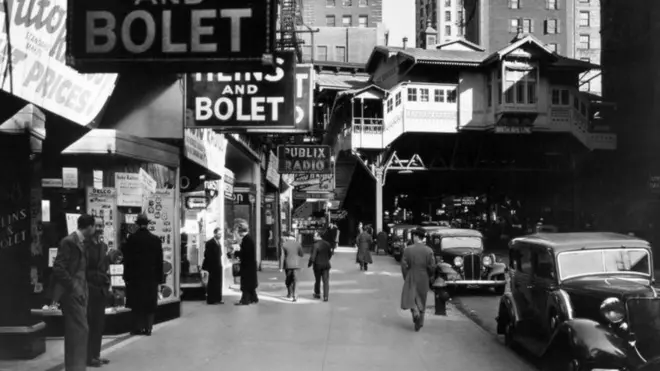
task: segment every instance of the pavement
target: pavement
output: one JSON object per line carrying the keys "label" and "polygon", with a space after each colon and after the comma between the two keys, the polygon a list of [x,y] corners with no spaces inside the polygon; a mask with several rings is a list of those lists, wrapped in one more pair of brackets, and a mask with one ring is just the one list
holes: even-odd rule
{"label": "pavement", "polygon": [[[102,369],[106,371],[119,371],[235,369],[276,371],[297,369],[309,371],[335,371],[358,370],[398,371],[402,369],[458,371],[470,370],[511,371],[535,370],[532,366],[505,347],[493,336],[472,321],[450,303],[447,317],[433,315],[433,299],[431,294],[425,327],[418,333],[414,332],[410,313],[399,309],[402,280],[399,266],[391,256],[374,256],[374,263],[367,272],[361,272],[355,263],[355,250],[351,248],[338,248],[332,262],[329,303],[312,299],[313,275],[310,269],[302,269],[298,286],[300,298],[296,304],[285,297],[284,274],[275,270],[260,272],[259,304],[245,307],[232,305],[240,296],[234,289],[225,296],[225,305],[209,306],[201,302],[183,302],[182,317],[156,326],[151,337],[124,337],[108,343],[101,354],[112,361]],[[12,367],[0,363],[0,369],[60,371],[62,367],[28,368],[23,360]],[[42,356],[31,362],[34,367]]]}

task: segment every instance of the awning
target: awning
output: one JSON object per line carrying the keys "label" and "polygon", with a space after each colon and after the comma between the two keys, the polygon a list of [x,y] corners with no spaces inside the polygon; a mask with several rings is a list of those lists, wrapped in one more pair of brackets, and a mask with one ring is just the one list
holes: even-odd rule
{"label": "awning", "polygon": [[180,151],[178,147],[169,145],[153,140],[139,137],[128,134],[112,129],[93,129],[88,133],[65,149],[62,153],[64,155],[110,155],[152,163],[156,163],[170,167],[178,167],[180,163]]}
{"label": "awning", "polygon": [[181,161],[182,168],[182,172],[184,168],[190,171],[204,176],[206,181],[221,180],[222,176],[216,172],[203,166],[192,160],[182,155],[182,163]]}
{"label": "awning", "polygon": [[333,73],[326,73],[322,72],[316,74],[315,81],[320,90],[328,89],[335,90],[343,90],[360,88],[366,86],[370,75]]}

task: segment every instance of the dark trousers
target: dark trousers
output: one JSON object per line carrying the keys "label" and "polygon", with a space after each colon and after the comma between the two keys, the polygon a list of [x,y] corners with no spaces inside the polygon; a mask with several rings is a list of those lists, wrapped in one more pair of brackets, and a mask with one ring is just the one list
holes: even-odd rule
{"label": "dark trousers", "polygon": [[248,304],[258,303],[258,296],[256,290],[257,289],[244,289],[246,290],[242,290],[242,296],[240,300],[241,303]]}
{"label": "dark trousers", "polygon": [[209,272],[209,275],[207,287],[207,303],[212,304],[222,302],[223,298],[223,285],[222,268],[217,272]]}
{"label": "dark trousers", "polygon": [[154,322],[155,313],[150,311],[148,312],[138,308],[139,309],[132,308],[131,310],[133,315],[134,331],[141,331],[145,330],[148,331],[152,331],[153,326]]}
{"label": "dark trousers", "polygon": [[289,294],[294,295],[294,297],[296,292],[297,274],[297,270],[299,269],[286,269],[285,271],[286,275],[285,284],[287,288]]}
{"label": "dark trousers", "polygon": [[322,279],[323,285],[323,297],[328,299],[329,291],[329,269],[318,269],[314,268],[315,283],[314,286],[314,296],[320,296],[320,285]]}
{"label": "dark trousers", "polygon": [[87,358],[88,334],[89,330],[87,320],[87,305],[86,298],[76,298],[65,295],[61,301],[61,307],[64,318],[65,358],[65,371],[85,371],[87,366]]}
{"label": "dark trousers", "polygon": [[89,287],[89,300],[87,310],[87,320],[89,331],[87,356],[88,360],[94,359],[96,358],[100,358],[100,355],[105,321],[105,316],[106,298],[104,290],[100,288],[95,288]]}

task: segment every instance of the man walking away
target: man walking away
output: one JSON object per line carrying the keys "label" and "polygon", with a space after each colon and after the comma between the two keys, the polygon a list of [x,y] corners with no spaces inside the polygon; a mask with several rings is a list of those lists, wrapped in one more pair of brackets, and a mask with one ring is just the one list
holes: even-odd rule
{"label": "man walking away", "polygon": [[139,228],[128,240],[122,250],[124,257],[124,272],[123,277],[126,284],[126,306],[132,310],[134,325],[134,329],[130,334],[151,336],[155,313],[157,308],[159,284],[164,283],[163,264],[163,252],[161,240],[147,229],[150,221],[145,214],[140,214],[137,218],[136,223]]}
{"label": "man walking away", "polygon": [[53,273],[55,281],[55,292],[54,297],[60,297],[61,308],[64,318],[65,360],[65,371],[86,371],[88,336],[87,309],[88,291],[86,275],[87,265],[87,259],[83,242],[94,234],[94,217],[84,214],[77,219],[77,230],[61,240],[53,267]]}
{"label": "man walking away", "polygon": [[287,289],[287,298],[292,298],[293,303],[297,301],[296,287],[297,279],[297,275],[300,268],[300,258],[304,256],[303,249],[300,243],[295,240],[288,232],[284,232],[284,242],[282,248],[282,253],[280,270],[284,269],[286,273],[286,278],[285,282]]}
{"label": "man walking away", "polygon": [[206,242],[205,247],[202,269],[208,272],[207,295],[207,304],[211,305],[220,304],[224,304],[223,299],[223,277],[222,254],[221,242],[222,236],[222,228],[215,228],[213,232],[214,233],[214,237]]}
{"label": "man walking away", "polygon": [[317,231],[314,237],[315,241],[309,262],[308,267],[313,267],[315,279],[314,292],[314,299],[320,299],[320,284],[322,279],[323,285],[323,300],[327,303],[329,292],[329,274],[331,267],[330,261],[333,254],[329,243],[320,238],[320,232]]}
{"label": "man walking away", "polygon": [[423,228],[418,228],[412,231],[413,241],[413,245],[404,249],[401,261],[401,268],[403,277],[405,281],[402,292],[401,301],[401,309],[407,310],[410,309],[412,313],[415,331],[419,331],[423,326],[428,291],[430,290],[430,278],[434,276],[435,268],[435,263],[434,254],[431,248],[424,243],[425,236],[425,232]]}
{"label": "man walking away", "polygon": [[101,239],[104,229],[103,219],[97,217],[95,220],[95,234],[90,238],[86,244],[87,254],[87,275],[89,299],[87,314],[87,319],[89,330],[89,337],[87,357],[87,365],[91,367],[99,367],[110,362],[100,357],[105,320],[105,310],[107,299],[111,294],[110,287],[110,277],[108,273],[109,268],[108,247]]}

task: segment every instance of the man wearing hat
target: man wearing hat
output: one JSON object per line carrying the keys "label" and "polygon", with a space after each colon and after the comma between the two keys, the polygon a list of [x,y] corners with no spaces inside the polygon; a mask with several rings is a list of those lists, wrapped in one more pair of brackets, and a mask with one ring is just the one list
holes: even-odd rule
{"label": "man wearing hat", "polygon": [[145,214],[140,214],[137,218],[136,223],[139,229],[129,237],[126,243],[122,248],[124,269],[123,278],[126,284],[126,306],[131,309],[134,320],[133,335],[151,335],[158,299],[159,285],[164,283],[163,266],[163,252],[161,240],[147,229],[150,221]]}
{"label": "man wearing hat", "polygon": [[433,250],[424,243],[426,231],[421,228],[417,228],[411,232],[413,239],[413,245],[409,246],[404,249],[401,261],[401,268],[403,277],[405,281],[402,292],[401,301],[401,309],[406,310],[411,310],[414,324],[415,331],[419,331],[424,326],[424,317],[427,299],[427,295],[430,289],[430,279],[434,276],[436,265]]}

